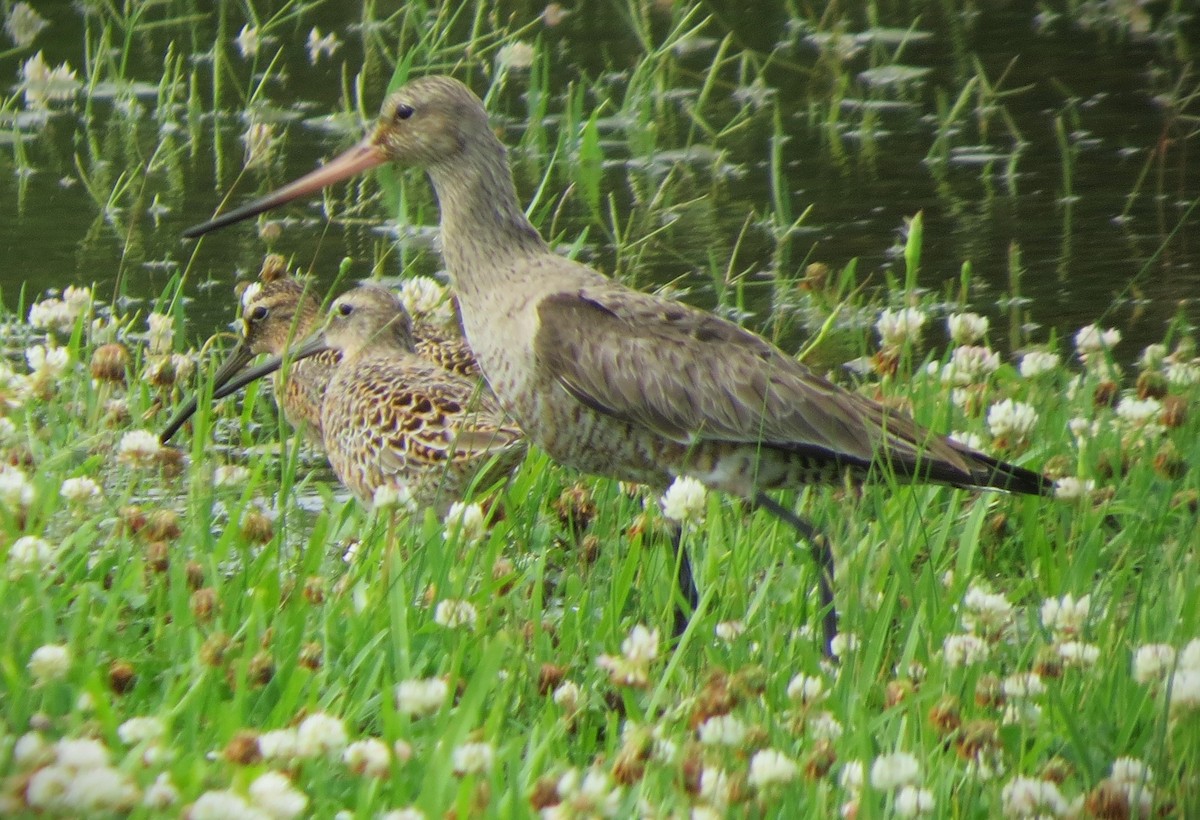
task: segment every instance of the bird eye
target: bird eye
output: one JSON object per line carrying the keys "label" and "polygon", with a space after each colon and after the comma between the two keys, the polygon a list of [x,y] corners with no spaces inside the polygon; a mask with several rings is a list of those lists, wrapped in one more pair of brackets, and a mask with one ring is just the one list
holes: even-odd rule
{"label": "bird eye", "polygon": [[267,307],[260,305],[255,307],[254,307],[250,314],[250,319],[253,321],[262,321],[267,317],[268,313]]}
{"label": "bird eye", "polygon": [[349,316],[353,313],[354,309],[352,305],[344,303],[338,306],[338,312],[343,316]]}
{"label": "bird eye", "polygon": [[397,105],[394,116],[397,121],[408,120],[414,113],[413,107],[407,104],[402,103]]}

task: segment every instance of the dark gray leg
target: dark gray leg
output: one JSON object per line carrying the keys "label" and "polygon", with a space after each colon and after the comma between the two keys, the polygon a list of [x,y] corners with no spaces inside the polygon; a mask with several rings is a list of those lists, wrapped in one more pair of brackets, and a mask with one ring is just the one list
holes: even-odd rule
{"label": "dark gray leg", "polygon": [[834,559],[827,539],[813,525],[760,491],[753,500],[754,506],[763,508],[779,519],[792,526],[802,538],[809,543],[813,560],[817,567],[819,599],[822,608],[823,652],[828,657],[832,657],[832,641],[838,630],[838,618],[833,598],[832,587],[834,572]]}
{"label": "dark gray leg", "polygon": [[676,598],[674,613],[673,636],[677,638],[682,636],[699,601],[698,591],[695,585],[691,564],[687,550],[682,541],[682,526],[675,522],[669,522],[672,553],[676,560],[677,572],[677,589],[679,597]]}

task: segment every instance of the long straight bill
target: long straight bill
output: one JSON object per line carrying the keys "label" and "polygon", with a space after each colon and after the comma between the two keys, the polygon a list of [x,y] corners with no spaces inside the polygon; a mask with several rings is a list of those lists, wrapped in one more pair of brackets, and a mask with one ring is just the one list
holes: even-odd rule
{"label": "long straight bill", "polygon": [[196,238],[211,231],[239,222],[280,206],[299,198],[310,195],[326,187],[378,166],[386,162],[386,154],[368,138],[310,173],[259,199],[216,217],[209,221],[186,229],[182,235],[187,238]]}

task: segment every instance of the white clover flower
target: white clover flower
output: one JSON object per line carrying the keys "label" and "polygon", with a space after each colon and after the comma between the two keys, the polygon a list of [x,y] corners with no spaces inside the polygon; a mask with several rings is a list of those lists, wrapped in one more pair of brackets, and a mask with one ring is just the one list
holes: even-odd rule
{"label": "white clover flower", "polygon": [[990,648],[987,642],[973,634],[950,634],[943,640],[943,657],[948,666],[959,666],[972,665],[986,659],[990,653]]}
{"label": "white clover flower", "polygon": [[1189,668],[1181,668],[1176,670],[1171,679],[1170,690],[1170,705],[1173,710],[1195,710],[1200,708],[1200,670]]}
{"label": "white clover flower", "polygon": [[568,680],[561,683],[554,691],[552,696],[554,703],[568,712],[573,713],[578,710],[583,700],[583,692],[575,682]]}
{"label": "white clover flower", "polygon": [[82,503],[101,496],[102,492],[100,486],[92,478],[85,476],[64,479],[60,489],[60,494],[65,500],[75,503]]}
{"label": "white clover flower", "polygon": [[77,816],[127,812],[135,805],[140,795],[136,786],[126,774],[107,765],[75,770],[60,765],[44,767],[32,776],[26,788],[26,800],[32,807],[60,815]]}
{"label": "white clover flower", "polygon": [[973,450],[982,450],[985,443],[982,437],[978,434],[973,432],[957,431],[953,431],[949,434],[949,438]]}
{"label": "white clover flower", "polygon": [[1002,681],[1002,690],[1007,697],[1014,698],[1020,698],[1035,697],[1041,695],[1045,692],[1045,686],[1040,676],[1036,673],[1012,674]]}
{"label": "white clover flower", "polygon": [[22,82],[26,106],[32,109],[44,109],[51,102],[72,100],[82,85],[76,76],[76,72],[65,62],[51,70],[40,50],[36,55],[23,63],[21,68]]}
{"label": "white clover flower", "polygon": [[1020,776],[1016,776],[1001,789],[1002,810],[1005,816],[1017,818],[1052,817],[1064,816],[1068,809],[1068,804],[1058,788],[1053,782]]}
{"label": "white clover flower", "polygon": [[948,334],[957,345],[970,345],[986,336],[990,323],[988,318],[972,312],[948,315],[946,320]]}
{"label": "white clover flower", "polygon": [[450,507],[444,519],[446,540],[451,540],[457,537],[466,543],[473,543],[482,539],[486,533],[486,518],[480,504],[476,503],[465,504],[461,502],[454,502]]}
{"label": "white clover flower", "polygon": [[1055,497],[1063,500],[1074,501],[1089,497],[1095,488],[1095,481],[1091,479],[1083,479],[1072,476],[1067,476],[1055,480]]}
{"label": "white clover flower", "polygon": [[952,351],[951,358],[942,370],[940,378],[942,383],[960,386],[965,386],[983,381],[1000,367],[1000,355],[989,348],[980,346],[959,346]]}
{"label": "white clover flower", "polygon": [[1023,441],[1032,431],[1038,419],[1037,413],[1032,406],[1024,402],[1005,399],[989,408],[987,422],[992,435],[996,437],[1005,437],[1015,441]]}
{"label": "white clover flower", "polygon": [[153,432],[146,430],[134,430],[124,434],[118,444],[117,451],[117,458],[119,462],[129,464],[135,467],[145,467],[153,465],[157,460],[163,448],[158,436]]}
{"label": "white clover flower", "polygon": [[11,762],[19,769],[30,769],[38,767],[50,762],[54,759],[54,751],[50,745],[38,731],[30,731],[20,736],[14,743],[11,754]]}
{"label": "white clover flower", "polygon": [[1035,726],[1039,724],[1042,714],[1042,709],[1040,705],[1026,700],[1015,700],[1005,704],[1001,717],[1001,725],[1018,725]]}
{"label": "white clover flower", "polygon": [[399,711],[414,717],[429,715],[438,711],[446,700],[449,693],[449,687],[446,681],[439,677],[420,679],[411,679],[400,682],[395,689],[396,706]]}
{"label": "white clover flower", "polygon": [[1167,367],[1165,372],[1168,383],[1173,386],[1180,387],[1189,387],[1200,382],[1200,366],[1195,362],[1172,362]]}
{"label": "white clover flower", "polygon": [[1087,364],[1090,355],[1110,350],[1121,341],[1121,333],[1116,329],[1102,329],[1093,324],[1081,328],[1076,334],[1074,339],[1077,352],[1081,360]]}
{"label": "white clover flower", "polygon": [[878,756],[871,766],[870,779],[871,785],[876,789],[883,791],[893,791],[905,786],[916,785],[920,778],[920,766],[915,756],[906,752],[897,752]]}
{"label": "white clover flower", "polygon": [[1099,657],[1100,653],[1099,648],[1092,644],[1076,641],[1067,641],[1058,644],[1056,648],[1059,655],[1066,663],[1078,666],[1094,666]]}
{"label": "white clover flower", "polygon": [[787,689],[787,694],[790,700],[806,706],[811,705],[825,698],[828,693],[823,678],[817,675],[811,676],[801,673],[794,676],[789,683]]}
{"label": "white clover flower", "polygon": [[536,57],[536,52],[531,45],[523,41],[517,41],[505,45],[498,50],[495,60],[497,68],[512,70],[524,70],[531,67]]}
{"label": "white clover flower", "polygon": [[1041,619],[1044,627],[1054,633],[1067,636],[1080,634],[1087,620],[1091,606],[1090,595],[1084,595],[1077,599],[1069,593],[1059,598],[1050,598],[1045,600],[1041,607]]}
{"label": "white clover flower", "polygon": [[48,25],[48,21],[43,18],[26,2],[17,2],[10,9],[4,25],[5,30],[18,49],[24,49],[31,45],[41,31]]}
{"label": "white clover flower", "polygon": [[1155,398],[1140,399],[1133,397],[1123,397],[1115,409],[1118,417],[1134,426],[1143,426],[1156,421],[1162,414],[1162,402]]}
{"label": "white clover flower", "polygon": [[426,820],[426,815],[420,810],[414,807],[407,807],[402,809],[395,809],[384,812],[378,815],[378,820]]}
{"label": "white clover flower", "polygon": [[835,657],[842,658],[858,649],[860,645],[860,641],[857,634],[852,632],[840,632],[835,635],[831,641],[830,651]]}
{"label": "white clover flower", "polygon": [[300,757],[300,743],[297,731],[293,727],[265,732],[259,735],[257,741],[259,752],[266,761],[289,763]]}
{"label": "white clover flower", "polygon": [[150,353],[154,355],[168,354],[172,351],[174,336],[174,319],[170,314],[150,313],[146,320],[148,331],[147,336]]}
{"label": "white clover flower", "polygon": [[1144,762],[1138,759],[1129,757],[1118,757],[1113,763],[1111,769],[1111,779],[1118,784],[1127,785],[1142,785],[1152,783],[1154,779],[1153,770]]}
{"label": "white clover flower", "polygon": [[910,785],[906,785],[899,790],[895,797],[894,808],[898,817],[915,817],[932,814],[936,805],[932,792],[926,789]]}
{"label": "white clover flower", "polygon": [[556,788],[560,801],[558,805],[550,808],[543,812],[543,817],[582,818],[616,816],[619,807],[621,791],[619,787],[614,788],[607,773],[598,769],[590,769],[582,777],[578,769],[573,768],[568,770],[559,778]]}
{"label": "white clover flower", "polygon": [[153,811],[164,811],[175,805],[179,799],[179,792],[172,783],[169,773],[162,771],[144,793],[142,804],[147,808]]}
{"label": "white clover flower", "polygon": [[720,745],[732,747],[739,747],[745,740],[748,729],[745,723],[735,716],[730,714],[709,717],[699,726],[697,731],[700,742],[705,745]]}
{"label": "white clover flower", "polygon": [[413,276],[403,280],[399,287],[398,295],[414,322],[431,324],[446,329],[457,328],[457,322],[449,295],[449,291],[433,278],[426,276]]}
{"label": "white clover flower", "polygon": [[1035,350],[1027,353],[1022,357],[1019,366],[1019,374],[1025,378],[1035,378],[1041,375],[1057,370],[1061,363],[1061,357],[1055,353]]}
{"label": "white clover flower", "polygon": [[350,743],[343,754],[343,761],[350,770],[358,774],[381,778],[386,777],[390,774],[391,762],[391,752],[387,744],[377,738],[368,738]]}
{"label": "white clover flower", "polygon": [[699,525],[704,522],[707,506],[707,490],[701,482],[688,476],[678,476],[659,500],[664,516],[677,523]]}
{"label": "white clover flower", "polygon": [[898,310],[886,309],[882,311],[876,324],[876,328],[880,336],[884,347],[901,347],[908,343],[916,343],[920,341],[921,332],[927,318],[925,313],[915,308],[904,308]]}
{"label": "white clover flower", "polygon": [[727,806],[732,795],[733,780],[725,770],[714,766],[705,766],[701,773],[699,788],[699,795],[702,800],[714,807],[723,808]]}
{"label": "white clover flower", "polygon": [[1176,652],[1173,646],[1159,643],[1140,646],[1134,651],[1133,666],[1133,676],[1136,682],[1144,684],[1163,679],[1175,667],[1176,657]]}
{"label": "white clover flower", "polygon": [[61,299],[53,297],[31,304],[27,318],[28,324],[33,328],[55,331],[61,333],[69,333],[73,329],[75,318],[70,306]]}
{"label": "white clover flower", "polygon": [[213,474],[213,487],[225,487],[238,486],[245,483],[249,479],[251,472],[248,468],[242,465],[235,465],[223,464],[216,467]]}
{"label": "white clover flower", "polygon": [[1190,640],[1179,655],[1179,666],[1184,669],[1200,671],[1200,638]]}
{"label": "white clover flower", "polygon": [[372,500],[372,509],[397,509],[409,514],[416,512],[417,504],[408,486],[404,485],[397,486],[390,484],[382,484],[375,489]]}
{"label": "white clover flower", "polygon": [[254,806],[263,810],[274,820],[289,820],[302,814],[308,806],[308,797],[294,786],[287,776],[277,771],[267,771],[256,778],[249,786],[249,795]]}
{"label": "white clover flower", "polygon": [[128,719],[119,726],[117,732],[121,741],[128,745],[157,740],[165,734],[165,727],[162,721],[155,717],[143,716]]}
{"label": "white clover flower", "polygon": [[331,32],[327,35],[323,36],[318,28],[314,27],[310,31],[307,42],[307,46],[310,64],[316,65],[322,56],[332,58],[342,44],[336,34]]}
{"label": "white clover flower", "polygon": [[855,794],[861,791],[866,781],[865,766],[862,760],[850,760],[843,764],[839,776],[839,783],[845,792]]}
{"label": "white clover flower", "polygon": [[1014,611],[1012,605],[1003,594],[989,592],[973,584],[964,596],[963,605],[965,612],[963,618],[964,625],[973,632],[981,632],[985,634],[994,634],[1002,631],[1011,623]]}
{"label": "white clover flower", "polygon": [[1090,438],[1094,438],[1100,431],[1100,426],[1098,421],[1093,421],[1080,417],[1074,417],[1068,423],[1068,428],[1078,444],[1080,445]]}
{"label": "white clover flower", "polygon": [[0,467],[0,503],[9,509],[25,508],[32,504],[34,497],[34,488],[21,469],[5,465]]}
{"label": "white clover flower", "polygon": [[62,298],[64,302],[76,316],[82,315],[91,310],[93,299],[91,288],[84,286],[67,286],[63,291]]}
{"label": "white clover flower", "polygon": [[109,766],[109,751],[105,744],[98,740],[90,738],[63,738],[56,742],[54,747],[55,761],[57,765],[69,770],[80,771],[88,769],[102,768]]}
{"label": "white clover flower", "polygon": [[628,636],[622,644],[622,650],[626,658],[632,663],[649,663],[658,657],[659,635],[658,629],[649,629],[641,624],[637,624],[631,630]]}
{"label": "white clover flower", "polygon": [[47,381],[57,379],[66,369],[70,362],[70,351],[64,347],[34,345],[25,351],[26,359],[31,371],[33,378]]}
{"label": "white clover flower", "polygon": [[727,643],[733,643],[738,638],[745,633],[747,626],[742,620],[733,620],[720,622],[715,626],[714,631],[717,638]]}
{"label": "white clover flower", "polygon": [[341,719],[326,713],[319,712],[307,715],[297,728],[298,750],[301,757],[309,757],[325,754],[338,754],[344,749],[348,742],[347,732]]}
{"label": "white clover flower", "polygon": [[36,683],[41,684],[64,678],[69,673],[72,659],[69,647],[61,644],[47,644],[38,648],[33,652],[27,665],[28,669]]}
{"label": "white clover flower", "polygon": [[639,624],[634,626],[629,635],[622,643],[623,656],[600,655],[596,664],[608,671],[614,682],[622,685],[643,686],[648,683],[648,667],[658,654],[659,632]]}
{"label": "white clover flower", "polygon": [[470,742],[455,747],[452,753],[452,765],[454,773],[462,776],[487,774],[493,766],[495,752],[493,747],[485,742]]}
{"label": "white clover flower", "polygon": [[260,41],[258,29],[247,24],[243,26],[234,42],[238,49],[243,59],[247,59],[257,56],[260,46]]}
{"label": "white clover flower", "polygon": [[844,733],[844,728],[830,711],[821,711],[810,715],[807,719],[805,724],[806,732],[814,739],[824,739],[832,742],[838,740]]}
{"label": "white clover flower", "polygon": [[202,793],[187,811],[187,820],[268,820],[268,816],[264,812],[253,807],[240,795],[230,790],[212,790]]}
{"label": "white clover flower", "polygon": [[468,630],[475,629],[478,617],[476,607],[468,601],[455,599],[444,599],[437,604],[434,616],[435,623],[448,629],[464,628]]}
{"label": "white clover flower", "polygon": [[45,569],[53,562],[57,554],[58,550],[43,538],[36,536],[23,536],[14,542],[9,548],[8,561],[11,567],[18,572],[27,571],[34,572]]}
{"label": "white clover flower", "polygon": [[749,784],[759,789],[763,789],[777,783],[786,783],[795,779],[799,770],[797,764],[789,757],[775,749],[764,749],[755,753],[751,759],[748,780]]}

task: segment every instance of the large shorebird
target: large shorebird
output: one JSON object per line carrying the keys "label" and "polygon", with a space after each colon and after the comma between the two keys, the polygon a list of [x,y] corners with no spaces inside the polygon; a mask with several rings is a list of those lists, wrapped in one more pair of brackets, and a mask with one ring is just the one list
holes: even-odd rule
{"label": "large shorebird", "polygon": [[[291,343],[306,339],[324,322],[319,300],[314,293],[312,283],[287,275],[283,257],[269,254],[265,259],[257,282],[251,283],[242,296],[243,333],[238,343],[211,378],[214,394],[228,395],[223,388],[248,366],[251,360],[261,354],[282,355]],[[321,442],[321,406],[329,381],[340,358],[338,350],[328,349],[308,358],[292,361],[284,376],[276,378],[275,400],[288,422],[317,443]],[[433,364],[464,377],[479,381],[481,373],[465,341],[429,324],[413,325],[414,348],[417,354]],[[181,406],[159,435],[167,443],[197,408],[197,396],[192,397]]]}
{"label": "large shorebird", "polygon": [[837,627],[832,591],[834,562],[828,545],[805,520],[767,495],[768,490],[842,478],[937,482],[963,488],[996,488],[1018,493],[1047,494],[1052,484],[1040,474],[993,458],[919,426],[908,416],[826,381],[761,337],[711,313],[625,287],[586,266],[553,253],[520,207],[504,147],[492,131],[482,102],[462,83],[442,75],[413,80],[386,98],[377,125],[363,141],[323,167],[265,197],[184,232],[189,238],[252,216],[389,161],[426,170],[440,203],[442,251],[460,306],[466,337],[498,399],[531,439],[561,463],[592,473],[663,487],[681,474],[745,499],[786,521],[811,545],[817,566],[826,653]]}

